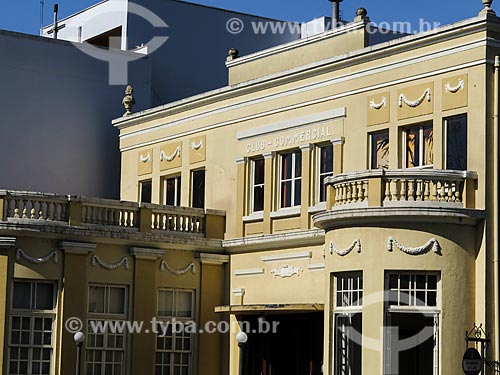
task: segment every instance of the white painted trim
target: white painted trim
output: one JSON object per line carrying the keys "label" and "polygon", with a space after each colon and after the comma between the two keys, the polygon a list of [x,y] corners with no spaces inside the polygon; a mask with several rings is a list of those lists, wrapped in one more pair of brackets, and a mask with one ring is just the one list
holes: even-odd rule
{"label": "white painted trim", "polygon": [[347,113],[347,107],[342,107],[334,110],[318,113],[311,115],[280,122],[267,125],[257,128],[243,130],[237,133],[237,139],[240,140],[258,136],[262,136],[271,133],[278,132],[284,130],[290,130],[296,128],[330,120],[333,120],[346,117]]}
{"label": "white painted trim", "polygon": [[321,271],[325,270],[325,263],[320,263],[316,264],[309,264],[307,265],[307,269],[310,271]]}
{"label": "white painted trim", "polygon": [[265,271],[264,272],[264,268],[260,268],[256,269],[248,269],[236,270],[234,271],[234,275],[238,277],[243,276],[257,276],[264,275]]}
{"label": "white painted trim", "polygon": [[334,146],[337,145],[344,145],[345,143],[345,137],[344,137],[340,136],[342,137],[336,137],[331,139],[330,141]]}
{"label": "white painted trim", "polygon": [[[488,63],[491,60],[485,59],[481,59],[467,63],[400,79],[341,93],[302,103],[252,115],[234,120],[227,121],[180,133],[135,145],[124,147],[120,149],[123,152],[164,142],[230,125],[288,111],[335,100],[354,95],[369,92],[373,90],[383,89],[395,85],[406,83],[439,75]],[[392,67],[386,69],[380,68],[373,71],[364,71],[357,73],[351,74],[300,88],[262,98],[249,101],[236,105],[225,107],[223,112],[244,107],[266,101],[311,90],[356,78],[360,78],[390,70],[400,68],[401,66],[410,65],[440,57],[437,53],[428,58],[422,59],[409,60],[396,64]],[[210,111],[200,114],[147,129],[120,135],[120,139],[125,139],[132,136],[143,134],[178,125],[198,119],[207,117],[213,115],[215,111]],[[484,41],[476,44],[469,48],[459,47],[460,51],[453,50],[448,54],[455,54],[455,53],[487,45]]]}
{"label": "white painted trim", "polygon": [[270,215],[271,218],[282,218],[300,215],[300,206],[296,206],[292,207],[282,208],[276,211],[271,212]]}
{"label": "white painted trim", "polygon": [[232,291],[233,295],[236,296],[244,296],[245,294],[245,289],[243,288],[233,288]]}
{"label": "white painted trim", "polygon": [[273,262],[296,260],[300,260],[309,259],[312,257],[312,253],[313,252],[309,251],[307,252],[303,252],[287,254],[277,255],[267,256],[263,256],[262,255],[261,260],[266,263],[269,262]]}
{"label": "white painted trim", "polygon": [[263,220],[263,211],[258,211],[260,212],[255,212],[247,216],[244,216],[242,220],[244,221],[242,222],[253,222]]}
{"label": "white painted trim", "polygon": [[314,206],[310,206],[308,209],[308,213],[311,214],[320,212],[326,210],[326,202],[319,202]]}

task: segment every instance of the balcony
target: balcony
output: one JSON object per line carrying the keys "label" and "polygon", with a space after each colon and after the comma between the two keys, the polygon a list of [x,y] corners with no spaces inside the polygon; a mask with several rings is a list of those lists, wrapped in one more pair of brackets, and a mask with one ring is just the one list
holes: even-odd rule
{"label": "balcony", "polygon": [[167,237],[179,237],[195,239],[222,239],[225,231],[225,212],[221,211],[162,205],[79,197],[40,193],[0,190],[0,229],[33,230],[54,233],[82,235],[89,235],[101,237],[162,241]]}
{"label": "balcony", "polygon": [[400,221],[406,217],[414,221],[455,222],[461,224],[468,224],[475,223],[484,217],[484,210],[476,210],[477,173],[469,171],[439,170],[429,169],[401,169],[399,170],[373,170],[349,173],[330,177],[325,180],[327,187],[327,211],[318,214],[313,217],[314,224],[323,229],[330,229],[337,226],[352,225],[362,223],[377,223],[383,221]]}

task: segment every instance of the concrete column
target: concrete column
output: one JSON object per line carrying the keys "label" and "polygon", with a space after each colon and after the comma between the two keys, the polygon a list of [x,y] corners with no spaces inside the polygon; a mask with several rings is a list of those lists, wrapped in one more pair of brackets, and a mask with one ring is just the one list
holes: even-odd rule
{"label": "concrete column", "polygon": [[[201,283],[199,291],[200,295],[200,328],[203,329],[207,322],[220,322],[223,316],[215,313],[215,307],[224,304],[226,300],[225,275],[225,269],[224,265],[229,262],[229,256],[225,255],[209,254],[199,253],[197,257],[201,264]],[[227,341],[228,334],[215,333],[202,333],[197,337],[199,338],[198,369],[197,373],[201,375],[219,375],[225,372],[223,370],[228,358],[227,354],[223,349],[225,340]]]}
{"label": "concrete column", "polygon": [[335,175],[343,173],[343,158],[345,139],[344,137],[337,137],[339,138],[332,139],[331,142],[333,146],[333,174]]}
{"label": "concrete column", "polygon": [[[67,320],[71,318],[77,318],[81,320],[83,324],[82,330],[86,333],[86,329],[88,298],[88,284],[87,267],[89,254],[95,251],[97,244],[70,242],[64,241],[60,243],[60,248],[64,253],[64,280],[62,296],[62,328]],[[74,333],[69,332],[63,328],[60,344],[61,349],[61,373],[66,374],[71,374],[75,372],[76,360],[76,349],[73,337]],[[81,361],[80,367],[81,373],[85,373],[85,361]],[[82,351],[85,347],[85,342],[82,348]],[[81,357],[84,358],[83,352]]]}
{"label": "concrete column", "polygon": [[311,169],[312,155],[313,144],[307,144],[302,146],[301,144],[300,149],[302,153],[301,180],[301,209],[300,213],[301,225],[301,229],[309,229],[310,225],[309,220],[309,214],[308,209],[310,205],[311,201],[311,191],[312,173]]}
{"label": "concrete column", "polygon": [[247,158],[244,157],[236,159],[237,167],[237,177],[236,218],[236,228],[235,237],[243,237],[244,233],[244,228],[243,217],[245,214],[245,209],[247,205],[248,177],[246,171]]}
{"label": "concrete column", "polygon": [[274,160],[275,152],[263,153],[264,159],[264,202],[263,225],[263,234],[272,234],[272,222],[270,214],[274,207],[273,202],[275,194],[274,164]]}
{"label": "concrete column", "polygon": [[[131,289],[132,312],[132,316],[130,320],[143,322],[146,326],[156,315],[156,297],[157,293],[156,282],[156,268],[157,260],[164,256],[165,250],[132,247],[129,252],[135,259],[133,291]],[[131,339],[131,348],[130,352],[131,360],[131,374],[154,374],[156,343],[156,334],[149,329],[149,332],[133,333]]]}
{"label": "concrete column", "polygon": [[[9,310],[8,289],[9,284],[8,275],[8,255],[0,255],[0,322],[3,322],[0,325],[0,353],[5,353],[5,348],[8,343],[8,339],[9,335],[8,331],[7,314]],[[16,238],[12,237],[0,237],[0,250],[8,250],[15,246]],[[4,355],[0,355],[0,373],[2,375]]]}

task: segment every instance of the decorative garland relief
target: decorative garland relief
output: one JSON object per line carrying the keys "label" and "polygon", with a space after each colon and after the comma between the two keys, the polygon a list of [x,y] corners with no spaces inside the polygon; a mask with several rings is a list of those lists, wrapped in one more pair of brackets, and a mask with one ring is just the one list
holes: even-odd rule
{"label": "decorative garland relief", "polygon": [[281,267],[276,269],[271,270],[271,275],[272,273],[274,277],[287,278],[291,277],[295,275],[299,276],[302,271],[303,273],[303,269],[299,267],[295,267],[290,265],[285,265]]}
{"label": "decorative garland relief", "polygon": [[43,264],[47,262],[52,258],[54,263],[57,264],[58,262],[58,255],[56,251],[51,252],[45,256],[41,257],[33,257],[28,254],[23,250],[22,249],[18,249],[16,253],[16,260],[18,261],[22,258],[26,259],[29,262],[35,264]]}
{"label": "decorative garland relief", "polygon": [[432,250],[434,253],[439,254],[441,253],[441,248],[439,242],[434,238],[430,239],[427,243],[422,246],[413,248],[403,246],[393,237],[389,237],[387,244],[387,250],[392,252],[394,247],[398,248],[401,251],[407,254],[412,255],[422,255],[427,253]]}
{"label": "decorative garland relief", "polygon": [[129,262],[127,257],[125,256],[117,262],[109,264],[102,261],[97,255],[93,255],[91,259],[91,263],[94,267],[97,265],[107,270],[115,270],[121,267],[122,265],[127,271],[129,268]]}
{"label": "decorative garland relief", "polygon": [[146,163],[150,161],[151,159],[151,153],[150,155],[149,151],[145,157],[142,153],[140,156],[140,160],[142,163]]}
{"label": "decorative garland relief", "polygon": [[333,255],[334,251],[337,255],[341,256],[345,256],[352,252],[355,248],[358,253],[361,253],[361,243],[360,239],[356,239],[349,247],[345,249],[341,249],[337,248],[333,242],[334,241],[330,241],[330,254]]}
{"label": "decorative garland relief", "polygon": [[403,107],[403,103],[412,108],[415,108],[422,104],[426,99],[428,101],[426,102],[431,102],[431,89],[427,88],[424,92],[421,97],[416,100],[412,101],[408,99],[407,98],[404,94],[401,94],[399,98],[399,107]]}
{"label": "decorative garland relief", "polygon": [[463,91],[465,87],[465,81],[462,79],[460,79],[457,86],[452,87],[450,83],[446,83],[445,87],[445,91],[451,93],[456,93],[460,90],[462,90]]}
{"label": "decorative garland relief", "polygon": [[383,107],[387,107],[387,98],[385,97],[383,97],[381,102],[378,104],[376,104],[374,99],[371,99],[370,104],[370,108],[372,109],[379,110]]}
{"label": "decorative garland relief", "polygon": [[204,141],[203,143],[203,139],[200,139],[199,143],[197,144],[193,141],[191,144],[192,149],[194,150],[198,150],[203,147]]}
{"label": "decorative garland relief", "polygon": [[163,150],[160,153],[160,160],[162,161],[166,160],[166,161],[170,162],[174,160],[176,156],[180,156],[181,150],[180,146],[178,146],[171,155],[166,155]]}
{"label": "decorative garland relief", "polygon": [[193,274],[197,273],[196,272],[196,268],[194,262],[192,262],[185,267],[181,269],[175,269],[170,266],[163,260],[162,260],[160,264],[160,271],[164,271],[167,270],[171,273],[175,275],[180,276],[186,274],[190,269]]}

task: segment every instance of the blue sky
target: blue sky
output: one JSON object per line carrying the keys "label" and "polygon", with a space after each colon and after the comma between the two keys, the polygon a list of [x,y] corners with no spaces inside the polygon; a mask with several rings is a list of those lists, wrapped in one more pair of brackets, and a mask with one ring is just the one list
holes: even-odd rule
{"label": "blue sky", "polygon": [[[411,22],[417,30],[421,20],[432,23],[446,24],[456,21],[476,16],[482,8],[481,0],[438,1],[432,0],[406,1],[368,0],[345,0],[341,5],[344,18],[350,20],[354,17],[355,10],[359,7],[365,7],[368,11],[370,17],[375,23],[386,22],[392,24],[396,22]],[[193,0],[191,2],[279,19],[301,22],[331,13],[331,3],[326,0],[227,0]],[[0,13],[0,29],[33,34],[38,34],[40,22],[40,0],[2,0],[2,9]],[[65,17],[99,1],[93,0],[45,0],[45,24],[51,23],[53,3],[57,1],[60,7],[60,16]],[[496,4],[492,4],[494,9]],[[140,4],[140,0],[136,1]]]}

